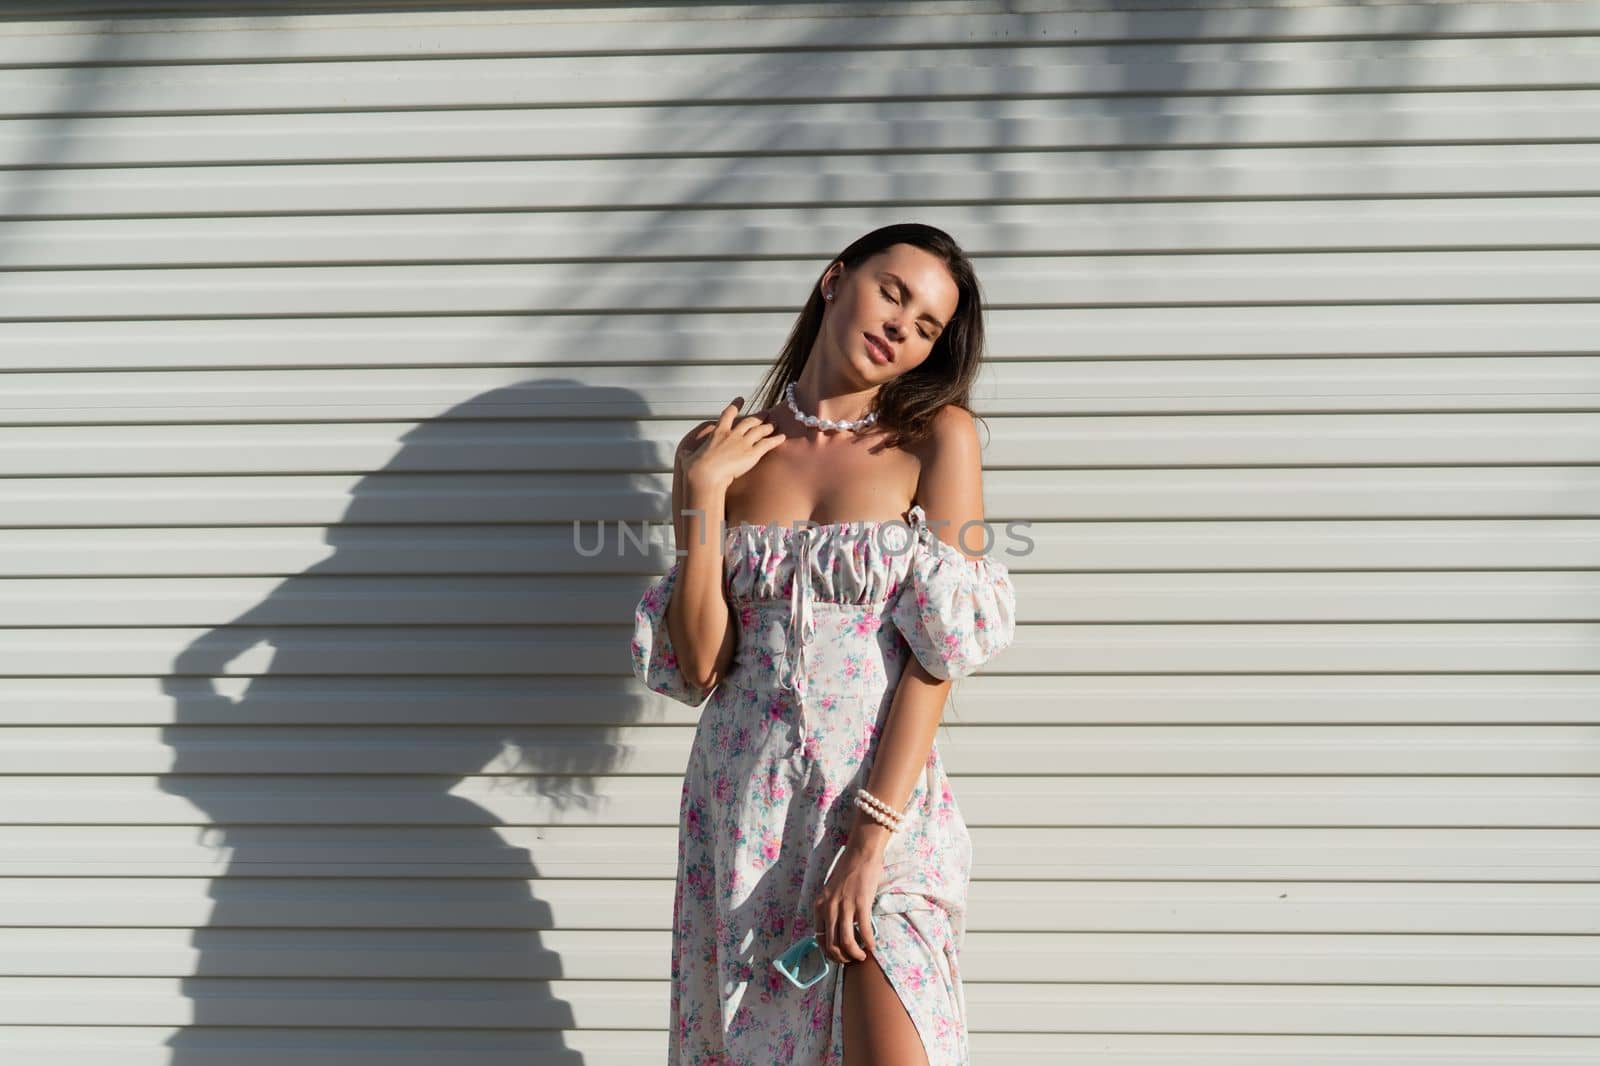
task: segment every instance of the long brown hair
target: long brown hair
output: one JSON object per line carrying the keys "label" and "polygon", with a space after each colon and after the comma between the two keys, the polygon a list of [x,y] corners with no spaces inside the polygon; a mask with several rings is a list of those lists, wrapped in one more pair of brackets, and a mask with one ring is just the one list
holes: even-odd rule
{"label": "long brown hair", "polygon": [[890,431],[890,447],[921,441],[931,433],[933,419],[946,404],[954,404],[971,412],[970,393],[981,363],[985,343],[982,298],[974,267],[964,251],[948,233],[929,224],[896,222],[862,235],[832,259],[817,277],[777,359],[756,387],[757,402],[751,412],[779,405],[788,384],[798,380],[819,333],[826,305],[818,283],[835,263],[842,263],[846,273],[854,271],[862,262],[895,244],[910,244],[932,253],[944,262],[960,293],[956,310],[922,364],[880,387],[873,404],[879,425]]}

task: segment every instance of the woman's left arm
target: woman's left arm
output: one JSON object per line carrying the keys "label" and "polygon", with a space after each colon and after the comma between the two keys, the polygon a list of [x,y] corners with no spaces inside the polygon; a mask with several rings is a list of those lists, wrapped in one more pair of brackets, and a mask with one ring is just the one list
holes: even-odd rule
{"label": "woman's left arm", "polygon": [[[980,448],[974,420],[967,410],[951,406],[942,410],[922,455],[922,469],[917,493],[932,533],[973,559],[982,558],[991,538],[982,529],[984,518]],[[897,810],[903,810],[928,762],[952,682],[932,675],[913,654],[903,669],[888,715],[877,739],[866,790]],[[868,917],[880,878],[891,831],[854,805],[852,828],[834,874],[817,902],[818,928],[831,930],[822,938],[835,961],[862,961],[873,947]]]}
{"label": "woman's left arm", "polygon": [[[896,810],[903,810],[926,767],[952,682],[934,678],[913,655],[905,668],[879,738],[866,790]],[[863,859],[882,864],[891,831],[856,806],[846,849],[860,852]],[[841,867],[851,860],[848,854],[841,861]]]}

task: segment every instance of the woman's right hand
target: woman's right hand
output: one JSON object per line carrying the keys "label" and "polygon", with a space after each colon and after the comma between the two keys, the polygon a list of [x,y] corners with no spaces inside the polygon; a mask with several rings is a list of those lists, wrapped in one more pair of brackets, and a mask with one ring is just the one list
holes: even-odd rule
{"label": "woman's right hand", "polygon": [[735,415],[744,402],[744,397],[738,396],[724,408],[716,422],[705,426],[693,445],[682,451],[680,459],[686,484],[695,492],[724,491],[738,478],[755,466],[763,456],[781,445],[786,438],[773,423],[760,416],[748,415],[735,419]]}

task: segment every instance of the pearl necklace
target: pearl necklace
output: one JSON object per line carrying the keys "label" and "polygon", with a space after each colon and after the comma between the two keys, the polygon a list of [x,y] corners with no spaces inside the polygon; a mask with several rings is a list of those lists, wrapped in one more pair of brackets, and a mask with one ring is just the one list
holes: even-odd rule
{"label": "pearl necklace", "polygon": [[791,382],[786,386],[785,395],[787,405],[800,422],[810,427],[828,430],[838,429],[845,430],[858,430],[868,427],[876,421],[877,411],[870,412],[862,418],[853,420],[840,420],[826,419],[802,412],[795,401],[795,382]]}

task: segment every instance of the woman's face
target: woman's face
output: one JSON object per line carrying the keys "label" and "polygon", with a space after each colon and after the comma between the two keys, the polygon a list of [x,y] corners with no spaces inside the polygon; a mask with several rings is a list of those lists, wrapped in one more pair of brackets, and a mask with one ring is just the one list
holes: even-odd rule
{"label": "woman's face", "polygon": [[823,330],[846,367],[869,388],[908,373],[926,360],[957,309],[960,294],[943,261],[919,247],[899,243],[860,263],[853,273],[845,274],[841,265],[823,279],[821,291],[834,293],[825,313]]}

